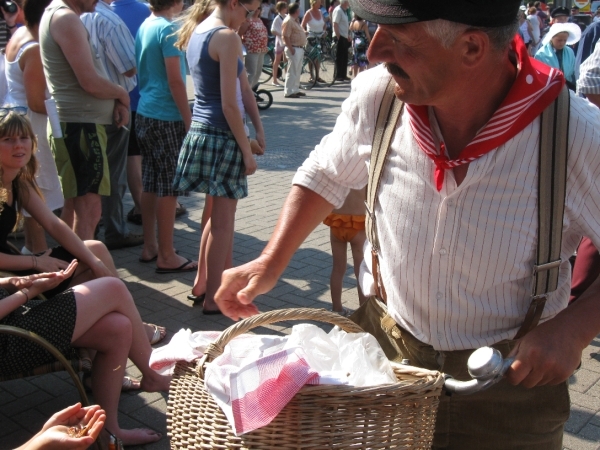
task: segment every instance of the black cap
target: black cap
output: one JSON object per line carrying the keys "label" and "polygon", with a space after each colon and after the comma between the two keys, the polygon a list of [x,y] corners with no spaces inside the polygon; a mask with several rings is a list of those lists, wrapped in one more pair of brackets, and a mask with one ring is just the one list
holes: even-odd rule
{"label": "black cap", "polygon": [[401,24],[441,19],[473,26],[490,27],[499,27],[515,23],[521,0],[504,0],[497,2],[492,2],[488,0],[457,0],[453,1],[437,0],[350,0],[350,4],[353,11],[362,18],[378,24]]}
{"label": "black cap", "polygon": [[570,16],[570,10],[566,7],[556,7],[551,13],[551,17],[556,18],[554,17],[563,16]]}

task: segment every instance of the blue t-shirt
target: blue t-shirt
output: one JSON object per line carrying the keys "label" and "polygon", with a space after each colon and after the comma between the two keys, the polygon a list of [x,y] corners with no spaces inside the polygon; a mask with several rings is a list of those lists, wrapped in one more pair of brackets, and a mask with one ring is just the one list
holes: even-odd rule
{"label": "blue t-shirt", "polygon": [[137,110],[138,114],[154,119],[166,121],[179,121],[183,120],[171,94],[166,73],[165,58],[172,57],[178,57],[182,79],[186,79],[185,57],[183,52],[177,49],[174,45],[177,39],[174,35],[176,29],[175,25],[162,17],[150,16],[143,23],[139,29],[136,38],[136,56],[140,94],[140,99]]}
{"label": "blue t-shirt", "polygon": [[[148,16],[150,16],[151,12],[147,4],[137,0],[117,0],[111,3],[112,10],[121,18],[135,39],[137,32],[141,25]],[[132,111],[137,111],[140,96],[139,91],[139,87],[136,85],[134,89],[129,93],[130,97],[130,107]]]}

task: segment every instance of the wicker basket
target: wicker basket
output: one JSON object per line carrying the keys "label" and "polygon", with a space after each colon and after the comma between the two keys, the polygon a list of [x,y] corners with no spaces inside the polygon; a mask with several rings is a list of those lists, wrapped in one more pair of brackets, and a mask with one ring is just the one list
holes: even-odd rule
{"label": "wicker basket", "polygon": [[396,384],[371,387],[359,387],[332,385],[304,386],[270,424],[241,436],[235,436],[224,414],[204,387],[204,370],[207,364],[223,352],[223,348],[231,339],[261,325],[290,320],[316,320],[334,324],[349,332],[361,332],[360,328],[348,319],[324,310],[308,309],[288,309],[264,313],[242,321],[225,330],[218,340],[210,346],[205,356],[199,361],[177,364],[170,389],[167,413],[168,430],[172,449],[245,449],[275,450],[294,449],[430,449],[439,397],[444,381],[441,373],[394,364],[394,370],[398,380]]}

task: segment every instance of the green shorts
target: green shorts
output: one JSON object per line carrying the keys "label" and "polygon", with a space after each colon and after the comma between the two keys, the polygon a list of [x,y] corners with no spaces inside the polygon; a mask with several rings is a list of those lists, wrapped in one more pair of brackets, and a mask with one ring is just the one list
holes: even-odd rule
{"label": "green shorts", "polygon": [[104,124],[61,122],[61,128],[63,132],[63,138],[56,138],[52,135],[50,127],[48,127],[48,139],[55,161],[63,193],[65,199],[83,196],[90,193],[108,196],[110,192],[110,185],[108,161],[106,156],[107,138]]}

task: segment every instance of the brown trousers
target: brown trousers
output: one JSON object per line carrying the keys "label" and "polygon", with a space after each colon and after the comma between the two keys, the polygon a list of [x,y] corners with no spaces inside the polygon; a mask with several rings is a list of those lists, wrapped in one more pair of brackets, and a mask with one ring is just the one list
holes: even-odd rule
{"label": "brown trousers", "polygon": [[[554,386],[544,386],[528,389],[502,381],[485,391],[467,396],[463,396],[442,394],[436,422],[433,449],[460,450],[517,450],[562,450],[563,427],[570,414],[570,403],[567,382]],[[443,352],[435,350],[430,346],[419,341],[405,330],[400,329],[400,336],[395,339],[404,357],[410,360],[410,365],[440,371],[461,380],[471,380],[467,370],[467,360],[473,350]],[[493,345],[506,357],[514,345],[514,341],[506,341]]]}

